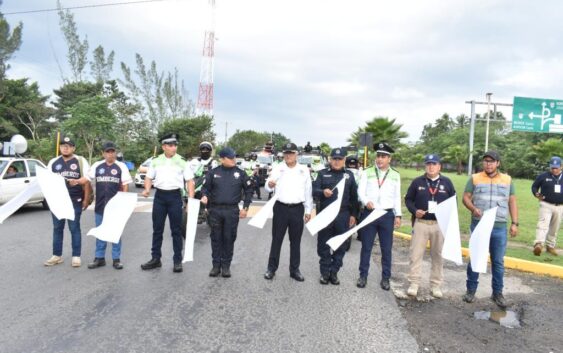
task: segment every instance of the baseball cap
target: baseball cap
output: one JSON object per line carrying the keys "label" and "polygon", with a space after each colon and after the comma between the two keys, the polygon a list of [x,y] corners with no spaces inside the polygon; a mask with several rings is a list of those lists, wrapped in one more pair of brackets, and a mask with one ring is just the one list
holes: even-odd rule
{"label": "baseball cap", "polygon": [[550,168],[561,168],[561,158],[557,156],[553,156],[550,160]]}

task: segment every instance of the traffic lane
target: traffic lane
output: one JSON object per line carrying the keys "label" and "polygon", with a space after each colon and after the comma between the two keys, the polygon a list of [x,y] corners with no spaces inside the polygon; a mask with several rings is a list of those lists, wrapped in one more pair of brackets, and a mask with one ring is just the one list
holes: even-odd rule
{"label": "traffic lane", "polygon": [[[70,245],[67,233],[64,248],[65,263],[51,268],[43,267],[42,263],[51,253],[51,229],[49,212],[18,213],[7,225],[10,236],[5,241],[11,251],[3,250],[2,265],[5,270],[4,289],[0,305],[4,318],[0,335],[0,345],[3,351],[80,352],[135,352],[192,350],[197,351],[285,352],[340,351],[364,352],[371,350],[414,352],[418,350],[416,342],[409,333],[391,294],[378,289],[379,271],[377,263],[373,265],[371,281],[363,291],[355,287],[360,248],[354,245],[345,258],[345,265],[340,275],[342,284],[338,286],[323,286],[318,283],[318,258],[316,254],[316,239],[305,232],[302,245],[302,271],[307,280],[302,284],[289,278],[288,267],[289,257],[287,240],[283,247],[280,268],[274,280],[270,282],[261,277],[266,266],[270,243],[270,221],[262,231],[248,226],[246,220],[241,222],[232,267],[233,277],[229,279],[207,277],[211,264],[208,230],[205,225],[198,227],[193,263],[185,264],[183,274],[172,274],[172,254],[170,233],[166,229],[163,250],[163,268],[147,272],[140,271],[139,265],[150,258],[151,236],[150,213],[134,213],[126,228],[123,241],[124,270],[117,271],[109,266],[89,271],[85,265],[93,256],[95,238],[83,237],[83,266],[77,269],[70,266]],[[82,224],[83,233],[93,225],[93,212],[85,211]],[[21,227],[32,220],[33,227]]]}

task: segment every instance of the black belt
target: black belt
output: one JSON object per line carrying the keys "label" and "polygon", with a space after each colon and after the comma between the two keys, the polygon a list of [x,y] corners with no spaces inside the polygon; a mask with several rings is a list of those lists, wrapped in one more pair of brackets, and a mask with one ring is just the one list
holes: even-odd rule
{"label": "black belt", "polygon": [[158,192],[165,193],[176,193],[180,192],[181,189],[166,190],[162,189],[157,189]]}
{"label": "black belt", "polygon": [[210,208],[238,208],[238,204],[212,204],[211,203]]}
{"label": "black belt", "polygon": [[292,208],[293,207],[301,206],[304,204],[302,203],[298,203],[292,204],[284,203],[280,201],[275,201],[278,203],[284,206]]}
{"label": "black belt", "polygon": [[551,205],[558,206],[563,205],[563,203],[555,203],[544,201],[545,202]]}

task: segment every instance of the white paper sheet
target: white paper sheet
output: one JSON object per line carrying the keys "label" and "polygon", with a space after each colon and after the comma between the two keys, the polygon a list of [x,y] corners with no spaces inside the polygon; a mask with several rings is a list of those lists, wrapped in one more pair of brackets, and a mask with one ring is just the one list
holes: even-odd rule
{"label": "white paper sheet", "polygon": [[456,195],[455,195],[438,204],[435,215],[440,229],[444,238],[444,242],[442,252],[442,256],[444,259],[452,261],[458,265],[462,265],[461,237],[460,233],[458,212]]}
{"label": "white paper sheet", "polygon": [[332,237],[325,243],[330,246],[333,251],[337,250],[351,235],[358,231],[362,228],[371,223],[380,217],[384,215],[388,211],[380,210],[373,210],[362,222],[353,228],[342,234],[337,236]]}
{"label": "white paper sheet", "polygon": [[337,199],[335,200],[307,223],[306,222],[306,227],[313,236],[323,229],[327,227],[337,216],[339,212],[341,207],[345,184],[346,179],[342,177],[342,179],[337,185],[335,189],[337,192]]}
{"label": "white paper sheet", "polygon": [[496,217],[497,207],[485,211],[481,219],[475,228],[471,235],[469,244],[470,256],[472,271],[482,273],[486,273],[489,254],[489,246],[491,233],[494,226],[495,219]]}
{"label": "white paper sheet", "polygon": [[122,192],[118,192],[115,196],[111,198],[104,209],[103,220],[99,226],[88,231],[87,235],[93,236],[100,240],[118,244],[126,224],[134,210],[137,202],[137,193]]}
{"label": "white paper sheet", "polygon": [[268,218],[271,218],[273,214],[273,209],[274,205],[277,200],[277,196],[274,194],[272,198],[262,207],[248,223],[250,225],[262,229],[264,226]]}
{"label": "white paper sheet", "polygon": [[67,189],[65,179],[61,176],[38,166],[36,169],[37,179],[43,194],[46,199],[52,213],[59,219],[63,219],[74,220],[75,214],[73,205]]}
{"label": "white paper sheet", "polygon": [[182,262],[193,261],[195,238],[197,227],[198,216],[200,207],[200,199],[189,198],[187,208],[187,219],[186,236],[184,250],[184,254]]}
{"label": "white paper sheet", "polygon": [[41,190],[39,185],[37,181],[31,183],[23,190],[13,198],[7,202],[7,203],[0,207],[0,224],[25,204],[33,195],[37,193]]}

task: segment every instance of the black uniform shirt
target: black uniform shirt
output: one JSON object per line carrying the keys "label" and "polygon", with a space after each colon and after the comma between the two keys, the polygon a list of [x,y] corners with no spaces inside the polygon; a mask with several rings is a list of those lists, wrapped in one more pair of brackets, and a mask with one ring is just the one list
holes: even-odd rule
{"label": "black uniform shirt", "polygon": [[[450,179],[444,176],[440,175],[438,179],[433,181],[424,175],[414,179],[408,189],[405,198],[405,204],[411,214],[415,216],[417,209],[428,211],[428,201],[435,201],[439,204],[452,196],[456,194],[455,189]],[[421,218],[428,220],[436,220],[435,214],[427,213]]]}
{"label": "black uniform shirt", "polygon": [[[531,189],[534,196],[538,191],[545,197],[543,201],[554,204],[563,204],[563,172],[557,178],[549,172],[547,172],[538,176],[532,185]],[[555,185],[559,185],[560,192],[558,193],[555,192]]]}
{"label": "black uniform shirt", "polygon": [[332,190],[343,178],[346,178],[343,195],[341,209],[344,208],[349,210],[351,216],[358,218],[359,210],[359,205],[356,181],[352,172],[344,169],[336,170],[329,168],[321,169],[313,183],[313,197],[320,199],[320,210],[322,210],[338,198],[337,189],[333,190],[333,195],[327,199],[324,195],[323,190],[328,189]]}
{"label": "black uniform shirt", "polygon": [[109,165],[105,163],[100,163],[95,169],[96,194],[95,213],[103,214],[106,205],[113,196],[115,196],[120,189],[122,182],[122,169],[115,163]]}
{"label": "black uniform shirt", "polygon": [[243,207],[247,208],[251,202],[253,192],[252,187],[252,183],[244,171],[237,167],[227,168],[223,166],[218,166],[207,173],[202,189],[203,196],[207,196],[209,200],[208,203],[209,207],[216,205],[237,205],[241,199],[241,191],[244,191],[244,202]]}
{"label": "black uniform shirt", "polygon": [[[81,175],[80,164],[76,156],[66,161],[61,156],[52,163],[52,172],[60,175],[66,179],[80,179]],[[70,197],[73,202],[81,202],[83,198],[83,187],[80,185],[70,186],[68,182],[66,184]]]}

